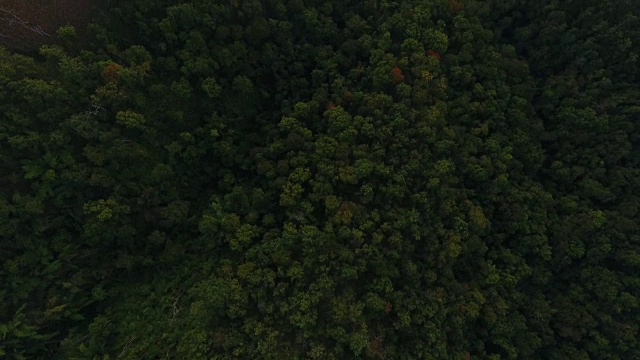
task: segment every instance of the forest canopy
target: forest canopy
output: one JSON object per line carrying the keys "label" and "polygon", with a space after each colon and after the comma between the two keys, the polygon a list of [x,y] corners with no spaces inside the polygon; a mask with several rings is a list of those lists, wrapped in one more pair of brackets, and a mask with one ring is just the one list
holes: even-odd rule
{"label": "forest canopy", "polygon": [[39,1],[2,1],[0,15],[0,358],[14,359],[640,359],[640,63],[640,13],[629,1],[573,0],[397,0],[179,0]]}

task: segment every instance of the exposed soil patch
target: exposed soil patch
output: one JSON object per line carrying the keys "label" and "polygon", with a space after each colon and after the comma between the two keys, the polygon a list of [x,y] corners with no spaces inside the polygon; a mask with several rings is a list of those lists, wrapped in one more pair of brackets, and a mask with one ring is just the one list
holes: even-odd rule
{"label": "exposed soil patch", "polygon": [[91,11],[95,4],[96,0],[0,0],[0,45],[13,49],[22,50],[31,50],[41,45],[56,42],[56,32],[61,26],[72,25],[77,29],[79,34],[83,33],[89,20]]}

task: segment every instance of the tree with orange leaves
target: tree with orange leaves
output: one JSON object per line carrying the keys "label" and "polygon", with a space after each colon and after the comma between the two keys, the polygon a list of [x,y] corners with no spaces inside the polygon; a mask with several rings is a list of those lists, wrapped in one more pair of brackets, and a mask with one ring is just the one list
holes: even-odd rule
{"label": "tree with orange leaves", "polygon": [[434,50],[428,50],[427,53],[428,56],[434,57],[438,59],[439,61],[441,58],[441,57],[440,53]]}
{"label": "tree with orange leaves", "polygon": [[110,62],[103,70],[102,72],[102,76],[103,78],[107,83],[116,82],[118,77],[118,74],[122,66],[114,62]]}
{"label": "tree with orange leaves", "polygon": [[393,77],[396,82],[401,82],[404,80],[404,76],[401,69],[397,67],[394,67],[391,71]]}

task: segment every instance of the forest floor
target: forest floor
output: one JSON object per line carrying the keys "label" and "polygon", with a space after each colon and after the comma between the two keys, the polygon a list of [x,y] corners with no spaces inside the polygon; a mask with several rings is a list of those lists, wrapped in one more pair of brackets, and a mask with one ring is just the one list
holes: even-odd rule
{"label": "forest floor", "polygon": [[44,44],[52,43],[56,38],[56,32],[61,26],[68,25],[74,26],[82,36],[91,16],[91,12],[96,6],[96,0],[36,0],[27,1],[21,0],[3,0],[0,6],[0,45],[11,49],[32,50]]}

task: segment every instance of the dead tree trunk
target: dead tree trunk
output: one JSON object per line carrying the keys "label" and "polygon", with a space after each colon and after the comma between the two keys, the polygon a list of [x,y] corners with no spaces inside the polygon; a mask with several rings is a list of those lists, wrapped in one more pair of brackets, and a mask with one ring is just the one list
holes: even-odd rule
{"label": "dead tree trunk", "polygon": [[86,25],[89,19],[90,11],[96,0],[0,0],[0,44],[12,48],[30,48],[53,42],[58,28],[64,25],[72,25],[81,31]]}

